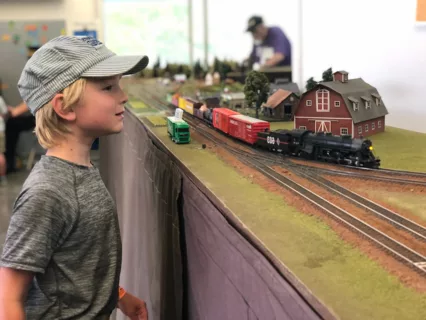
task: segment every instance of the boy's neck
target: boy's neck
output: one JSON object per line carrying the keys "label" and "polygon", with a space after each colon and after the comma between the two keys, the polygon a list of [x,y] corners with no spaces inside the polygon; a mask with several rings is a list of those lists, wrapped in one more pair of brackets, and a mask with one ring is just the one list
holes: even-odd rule
{"label": "boy's neck", "polygon": [[48,149],[46,153],[47,156],[52,156],[63,159],[76,164],[91,167],[92,165],[90,161],[90,152],[92,143],[76,141],[76,140],[67,139],[67,141],[57,146]]}

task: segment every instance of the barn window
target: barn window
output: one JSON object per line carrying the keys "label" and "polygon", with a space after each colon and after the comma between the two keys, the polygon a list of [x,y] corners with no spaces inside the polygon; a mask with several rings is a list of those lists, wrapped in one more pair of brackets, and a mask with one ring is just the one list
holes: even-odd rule
{"label": "barn window", "polygon": [[312,106],[312,100],[306,100],[306,106]]}
{"label": "barn window", "polygon": [[336,107],[340,107],[340,101],[335,101],[334,106]]}
{"label": "barn window", "polygon": [[341,128],[340,130],[340,134],[343,135],[347,135],[348,133],[348,128]]}
{"label": "barn window", "polygon": [[369,97],[365,96],[361,96],[361,98],[364,102],[365,108],[367,109],[371,108],[371,99]]}
{"label": "barn window", "polygon": [[324,89],[318,89],[316,93],[316,111],[319,112],[329,112],[330,110],[330,93],[328,90]]}
{"label": "barn window", "polygon": [[381,121],[379,119],[378,124],[378,128],[381,128]]}
{"label": "barn window", "polygon": [[371,129],[374,130],[375,130],[375,125],[374,121],[371,125]]}
{"label": "barn window", "polygon": [[381,102],[381,98],[379,94],[375,93],[372,93],[372,95],[374,98],[375,104],[378,106],[380,106]]}
{"label": "barn window", "polygon": [[368,132],[369,128],[369,125],[367,124],[365,124],[365,132]]}
{"label": "barn window", "polygon": [[361,134],[362,134],[362,126],[358,126],[358,133]]}
{"label": "barn window", "polygon": [[304,130],[306,130],[306,126],[299,126],[299,129]]}
{"label": "barn window", "polygon": [[358,100],[355,98],[351,96],[348,96],[348,98],[352,103],[353,110],[355,111],[359,109],[359,100]]}

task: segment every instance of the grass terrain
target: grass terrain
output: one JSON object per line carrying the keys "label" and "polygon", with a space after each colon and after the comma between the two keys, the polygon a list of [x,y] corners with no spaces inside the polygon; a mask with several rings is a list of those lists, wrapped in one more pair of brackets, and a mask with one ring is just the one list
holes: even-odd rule
{"label": "grass terrain", "polygon": [[[292,207],[287,206],[282,198],[265,190],[239,174],[233,168],[222,161],[214,154],[204,149],[195,140],[187,145],[176,145],[168,138],[165,128],[154,128],[153,130],[186,165],[211,189],[258,238],[310,288],[313,292],[342,318],[348,320],[371,319],[426,319],[426,296],[409,289],[358,250],[343,242],[327,225],[316,218],[302,214]],[[224,183],[225,176],[228,183]]]}
{"label": "grass terrain", "polygon": [[144,102],[138,99],[130,99],[128,102],[128,106],[136,113],[138,114],[143,113],[158,113],[158,109],[151,107],[147,106]]}
{"label": "grass terrain", "polygon": [[426,172],[426,134],[414,132],[412,131],[386,126],[385,132],[374,135],[368,138],[373,142],[376,156],[379,156],[381,160],[381,167],[384,168]]}
{"label": "grass terrain", "polygon": [[284,122],[274,122],[270,123],[270,125],[271,131],[279,129],[285,129],[292,130],[293,128],[294,122],[292,121],[286,121]]}
{"label": "grass terrain", "polygon": [[167,121],[165,117],[163,116],[147,116],[146,118],[153,124],[151,125],[158,126],[167,126]]}
{"label": "grass terrain", "polygon": [[384,193],[377,190],[368,189],[366,190],[364,189],[361,191],[368,192],[372,197],[383,200],[391,205],[401,209],[409,211],[413,214],[425,220],[426,220],[426,195],[420,196],[415,194],[411,194],[399,192],[392,192],[388,191]]}
{"label": "grass terrain", "polygon": [[129,102],[130,106],[134,109],[145,109],[149,107],[142,101],[137,99],[133,99],[129,100]]}

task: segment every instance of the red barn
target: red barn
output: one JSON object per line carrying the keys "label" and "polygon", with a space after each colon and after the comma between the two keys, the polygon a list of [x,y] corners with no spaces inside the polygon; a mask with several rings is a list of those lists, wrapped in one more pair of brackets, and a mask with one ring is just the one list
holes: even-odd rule
{"label": "red barn", "polygon": [[300,129],[306,129],[315,132],[330,132],[335,135],[350,135],[356,138],[361,136],[365,137],[384,131],[385,125],[385,117],[388,113],[383,101],[376,88],[370,85],[360,78],[352,79],[348,80],[348,73],[344,71],[338,71],[333,74],[333,81],[320,82],[313,88],[302,95],[294,117],[294,127]]}

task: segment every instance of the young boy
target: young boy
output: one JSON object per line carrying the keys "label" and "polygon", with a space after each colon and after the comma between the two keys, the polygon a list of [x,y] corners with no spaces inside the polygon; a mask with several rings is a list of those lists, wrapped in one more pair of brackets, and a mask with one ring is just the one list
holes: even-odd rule
{"label": "young boy", "polygon": [[113,310],[117,307],[131,319],[147,319],[146,303],[118,287],[121,268],[121,245],[119,225],[114,202],[102,181],[98,171],[90,162],[90,151],[92,144],[97,137],[117,133],[122,130],[124,107],[127,97],[118,84],[122,75],[132,74],[144,69],[148,63],[147,56],[129,57],[117,56],[99,41],[89,37],[75,37],[61,36],[50,41],[40,48],[26,64],[18,84],[21,96],[36,119],[36,134],[40,143],[47,151],[30,173],[15,203],[0,263],[0,320],[31,319],[108,319]]}

